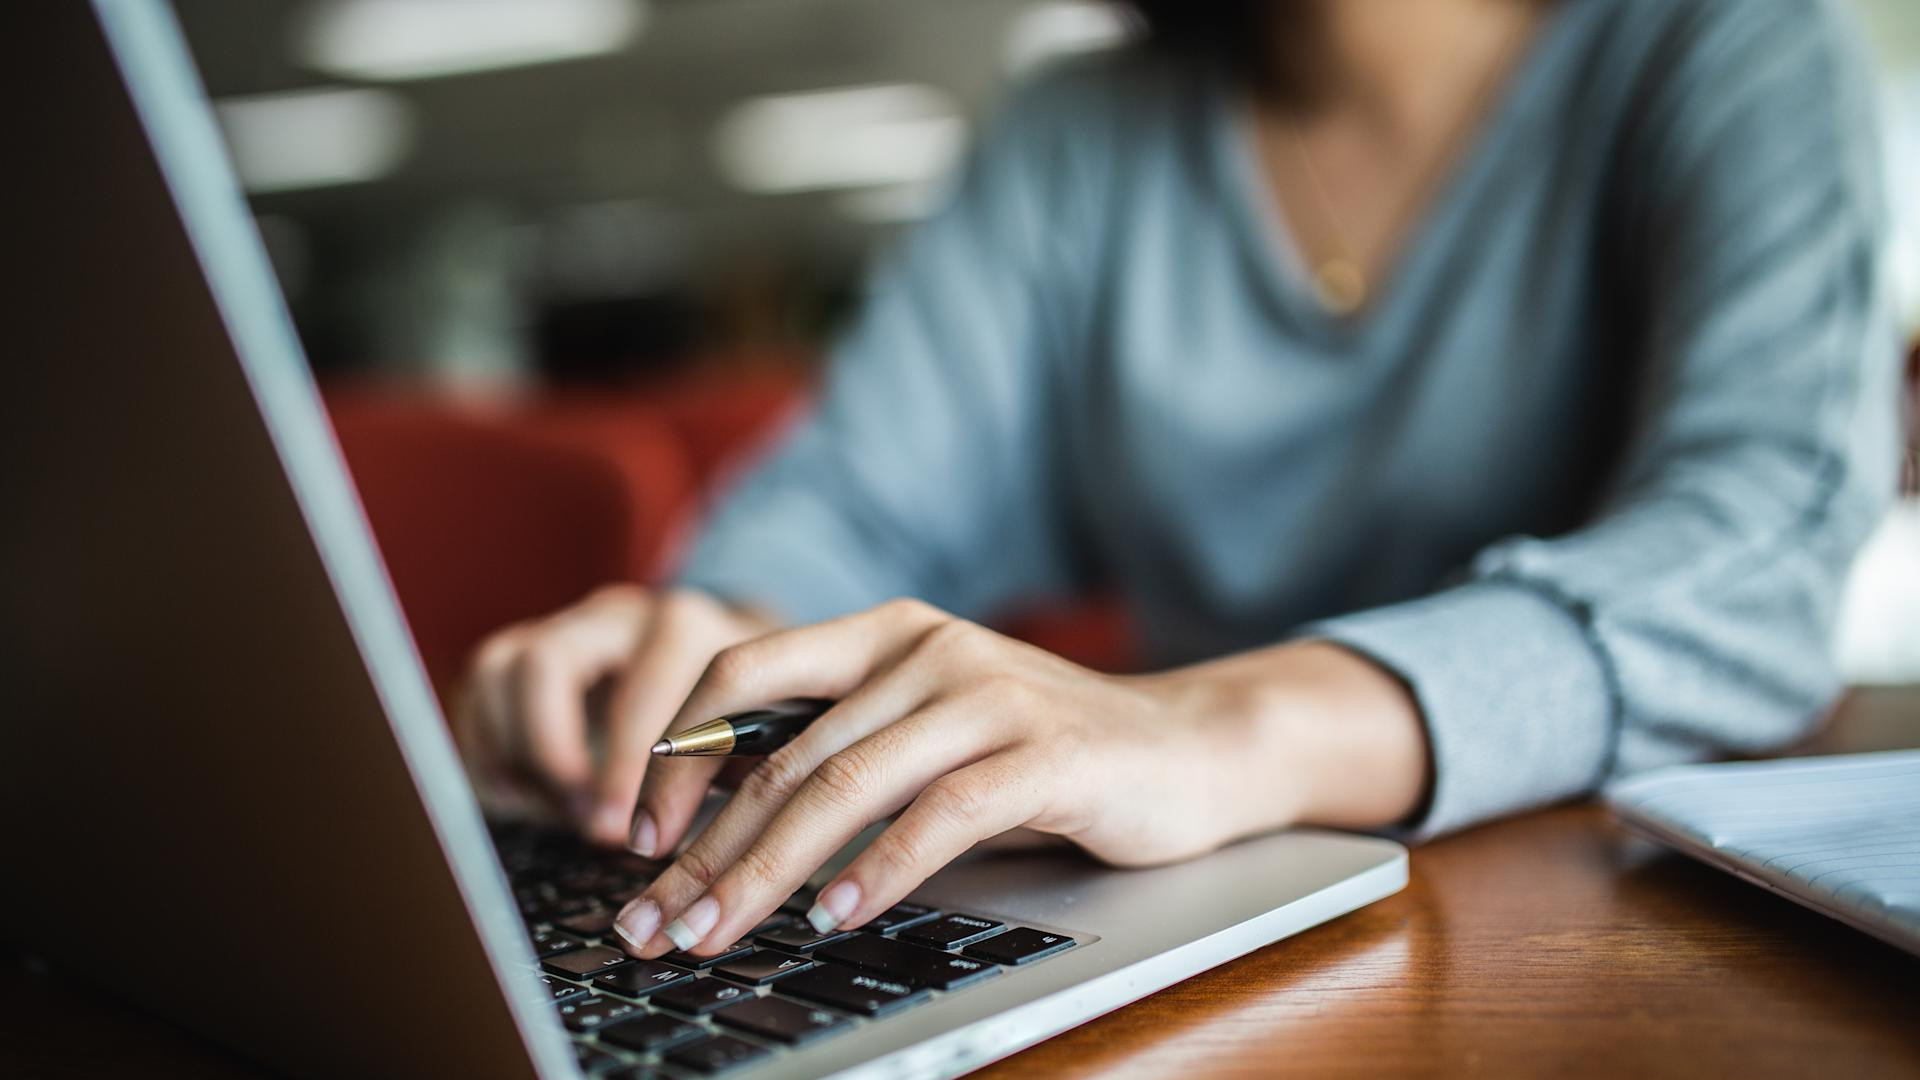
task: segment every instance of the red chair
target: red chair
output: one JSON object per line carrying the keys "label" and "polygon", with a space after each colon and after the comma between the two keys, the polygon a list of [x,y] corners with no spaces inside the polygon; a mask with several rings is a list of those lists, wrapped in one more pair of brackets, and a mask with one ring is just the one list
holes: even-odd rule
{"label": "red chair", "polygon": [[[627,391],[563,391],[484,400],[365,386],[332,386],[326,395],[340,443],[423,659],[437,686],[450,688],[479,640],[496,628],[558,609],[608,581],[654,581],[673,567],[712,490],[758,457],[805,407],[808,384],[788,371],[759,371],[674,380]],[[1131,624],[1117,602],[1098,600],[1028,609],[1001,624],[1009,633],[1104,671],[1137,667]]]}
{"label": "red chair", "polygon": [[548,424],[565,428],[563,416],[548,412],[539,424],[528,424],[513,412],[495,413],[424,395],[351,390],[327,394],[334,427],[417,646],[435,684],[446,688],[457,678],[474,646],[495,628],[553,611],[608,581],[648,580],[661,572],[671,538],[693,504],[694,480],[676,439],[663,423],[636,405],[626,409],[620,431],[595,444],[541,433]]}

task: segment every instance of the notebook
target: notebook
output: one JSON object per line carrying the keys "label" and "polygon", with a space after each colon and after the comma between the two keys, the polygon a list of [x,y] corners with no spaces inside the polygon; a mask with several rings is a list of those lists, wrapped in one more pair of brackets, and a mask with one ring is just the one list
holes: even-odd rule
{"label": "notebook", "polygon": [[1826,757],[1672,767],[1645,773],[1610,785],[1605,796],[1623,823],[1663,843],[1916,954],[1920,954],[1920,749]]}

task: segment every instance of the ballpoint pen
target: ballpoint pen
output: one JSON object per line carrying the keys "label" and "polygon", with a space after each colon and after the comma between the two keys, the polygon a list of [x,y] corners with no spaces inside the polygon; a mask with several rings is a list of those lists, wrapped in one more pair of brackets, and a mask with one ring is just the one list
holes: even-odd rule
{"label": "ballpoint pen", "polygon": [[828,699],[797,698],[780,701],[764,707],[734,713],[698,724],[684,731],[665,736],[652,747],[652,754],[660,756],[739,756],[768,754],[789,742],[835,703]]}

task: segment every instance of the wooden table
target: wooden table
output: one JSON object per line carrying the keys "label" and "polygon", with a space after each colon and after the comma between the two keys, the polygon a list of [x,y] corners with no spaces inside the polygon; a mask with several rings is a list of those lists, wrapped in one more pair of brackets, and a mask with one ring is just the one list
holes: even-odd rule
{"label": "wooden table", "polygon": [[[1920,960],[1756,888],[1622,832],[1593,804],[1559,808],[1476,829],[1416,850],[1411,885],[1397,896],[1216,969],[1042,1044],[977,1074],[985,1080],[1037,1078],[1262,1077],[1277,1075],[1616,1076],[1920,1076]],[[16,965],[0,975],[0,1077],[63,1074],[253,1076],[242,1064],[155,1020],[134,1013],[59,979],[31,975]],[[1920,746],[1920,689],[1857,691],[1810,751]]]}

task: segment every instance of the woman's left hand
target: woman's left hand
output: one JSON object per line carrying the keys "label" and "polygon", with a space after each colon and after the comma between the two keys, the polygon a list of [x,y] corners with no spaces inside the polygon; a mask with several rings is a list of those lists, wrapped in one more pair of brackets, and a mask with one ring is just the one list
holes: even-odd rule
{"label": "woman's left hand", "polygon": [[[821,891],[808,919],[820,930],[856,927],[898,902],[933,873],[980,841],[1020,826],[1065,838],[1107,863],[1156,864],[1195,855],[1242,835],[1290,823],[1300,814],[1305,785],[1290,779],[1288,765],[1248,743],[1260,741],[1223,711],[1197,707],[1191,679],[1104,676],[914,601],[894,601],[852,616],[756,638],[719,652],[670,726],[676,732],[708,718],[793,696],[837,699],[837,704],[751,771],[715,818],[646,892],[623,908],[616,926],[635,955],[653,958],[675,947],[710,956],[749,933],[859,831],[894,814],[899,816]],[[660,761],[648,772],[635,816],[648,815],[660,851],[671,850],[692,820],[723,759],[679,758]]]}

